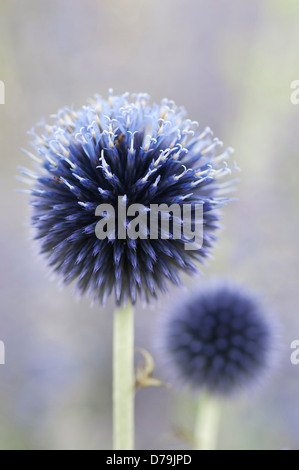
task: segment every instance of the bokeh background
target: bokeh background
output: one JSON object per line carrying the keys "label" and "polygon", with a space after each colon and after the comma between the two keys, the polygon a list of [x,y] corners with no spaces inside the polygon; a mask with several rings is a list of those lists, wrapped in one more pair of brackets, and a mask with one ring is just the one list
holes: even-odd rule
{"label": "bokeh background", "polygon": [[[66,104],[80,106],[95,92],[105,95],[111,86],[116,93],[146,91],[157,101],[165,96],[185,105],[192,119],[198,120],[201,127],[211,125],[217,136],[236,149],[235,158],[241,170],[237,201],[225,209],[224,226],[214,259],[203,271],[204,277],[225,276],[244,282],[261,293],[269,309],[282,323],[280,364],[267,386],[255,394],[250,393],[224,405],[220,439],[220,449],[295,449],[299,447],[299,368],[290,364],[290,343],[299,337],[298,300],[299,167],[298,150],[299,108],[290,103],[290,83],[299,77],[299,5],[297,0],[254,0],[250,2],[209,0],[50,0],[0,0],[0,78],[6,84],[6,104],[0,106],[0,148],[1,174],[0,197],[1,218],[0,249],[0,338],[6,345],[6,366],[0,366],[0,449],[109,449],[112,444],[111,395],[112,301],[103,309],[84,300],[77,302],[70,288],[62,291],[50,280],[43,261],[38,258],[30,241],[29,210],[26,197],[13,191],[20,184],[15,180],[16,166],[29,163],[19,148],[27,146],[27,131],[42,117],[47,117]],[[137,393],[137,449],[183,449],[189,446],[187,438],[192,429],[196,399],[186,391],[180,394],[161,388],[141,391]],[[176,291],[150,309],[138,308],[136,316],[136,343],[153,353],[157,365],[156,376],[164,377],[160,358],[154,348],[157,322]]]}

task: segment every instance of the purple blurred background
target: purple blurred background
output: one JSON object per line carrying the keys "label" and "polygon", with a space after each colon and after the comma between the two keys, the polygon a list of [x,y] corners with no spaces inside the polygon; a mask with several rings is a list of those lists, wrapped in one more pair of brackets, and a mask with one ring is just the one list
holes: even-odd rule
{"label": "purple blurred background", "polygon": [[[70,288],[62,291],[49,278],[47,270],[30,241],[28,198],[13,192],[19,183],[15,181],[16,166],[29,164],[19,147],[27,147],[28,137],[26,133],[42,116],[46,118],[66,104],[80,107],[94,93],[105,95],[111,86],[116,93],[146,91],[158,102],[165,96],[186,107],[192,119],[199,121],[201,127],[211,126],[219,138],[236,149],[235,159],[241,169],[238,200],[225,209],[224,226],[214,259],[203,271],[204,277],[227,276],[245,283],[261,292],[269,309],[282,323],[281,358],[279,366],[268,385],[256,394],[249,393],[238,400],[225,404],[220,440],[221,449],[264,449],[299,448],[299,368],[290,364],[290,343],[299,337],[298,304],[299,163],[298,154],[299,107],[290,103],[290,83],[299,77],[298,59],[299,39],[299,6],[296,0],[270,0],[245,2],[210,0],[114,0],[107,2],[96,0],[26,0],[2,0],[0,8],[0,78],[6,85],[6,104],[0,106],[1,211],[0,336],[6,347],[6,366],[0,366],[0,449],[111,449],[112,420],[111,415],[111,343],[113,301],[104,309],[82,300],[77,303]],[[137,448],[148,449],[171,448],[189,448],[182,436],[192,430],[196,399],[186,391],[181,394],[162,388],[137,392]],[[139,308],[136,314],[136,346],[148,348],[154,355],[157,366],[156,376],[164,377],[160,359],[154,347],[157,320],[171,300],[172,292],[151,309]]]}

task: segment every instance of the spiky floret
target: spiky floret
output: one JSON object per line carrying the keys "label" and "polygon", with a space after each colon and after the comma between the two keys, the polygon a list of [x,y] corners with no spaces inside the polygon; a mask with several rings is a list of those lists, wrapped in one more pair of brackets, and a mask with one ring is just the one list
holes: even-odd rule
{"label": "spiky floret", "polygon": [[170,311],[161,330],[161,339],[168,366],[171,370],[175,371],[176,378],[196,389],[206,388],[211,392],[217,394],[231,394],[242,388],[248,388],[262,377],[263,373],[269,368],[275,348],[274,347],[275,329],[269,319],[264,313],[257,297],[237,285],[225,282],[221,282],[204,288],[190,296],[190,294]]}
{"label": "spiky floret", "polygon": [[[202,132],[198,132],[198,124],[186,118],[184,109],[176,106],[174,102],[164,99],[160,105],[150,103],[149,96],[145,94],[113,96],[111,90],[107,101],[97,96],[79,110],[64,108],[55,115],[53,125],[42,123],[44,129],[41,134],[32,131],[34,153],[26,152],[33,160],[38,170],[34,172],[21,168],[22,173],[29,178],[31,201],[34,210],[32,222],[43,253],[48,259],[50,265],[67,284],[76,280],[79,292],[90,294],[104,302],[114,289],[117,303],[122,303],[130,299],[134,304],[138,297],[148,300],[160,290],[165,292],[168,280],[179,285],[178,271],[196,272],[196,261],[202,261],[208,256],[215,239],[215,231],[218,227],[219,209],[228,199],[220,196],[223,185],[217,180],[231,172],[225,162],[232,148],[219,155],[218,149],[223,145],[218,139],[213,139],[211,130],[207,128]],[[116,208],[119,196],[125,197],[128,205],[137,203],[149,208],[150,204],[202,204],[204,213],[204,245],[196,251],[184,251],[184,240],[153,240],[149,239],[99,240],[95,234],[95,226],[100,219],[94,214],[98,205],[108,203]]]}

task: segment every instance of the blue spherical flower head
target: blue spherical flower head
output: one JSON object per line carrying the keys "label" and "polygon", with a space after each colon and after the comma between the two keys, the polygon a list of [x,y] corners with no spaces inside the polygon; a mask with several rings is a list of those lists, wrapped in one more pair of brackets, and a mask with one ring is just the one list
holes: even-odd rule
{"label": "blue spherical flower head", "polygon": [[259,301],[250,293],[246,292],[238,286],[227,284],[219,284],[187,297],[180,306],[175,306],[175,311],[168,315],[163,334],[163,347],[170,363],[176,371],[176,375],[196,389],[205,388],[213,393],[226,395],[231,394],[243,387],[247,388],[262,377],[262,373],[268,368],[273,347],[273,327],[262,311]]}
{"label": "blue spherical flower head", "polygon": [[[215,240],[215,232],[218,227],[219,214],[218,210],[228,199],[222,196],[223,186],[229,184],[219,182],[221,177],[231,173],[225,162],[232,149],[219,154],[220,140],[212,138],[211,130],[198,131],[198,124],[186,118],[185,111],[166,99],[160,105],[150,104],[148,94],[113,96],[111,91],[107,101],[97,96],[87,105],[76,111],[66,108],[59,111],[52,125],[43,123],[43,130],[38,134],[32,130],[34,153],[26,152],[34,161],[37,169],[33,172],[26,169],[20,170],[34,182],[30,190],[33,213],[32,223],[43,254],[48,258],[49,265],[59,274],[65,283],[76,281],[79,292],[90,294],[102,302],[114,291],[117,304],[123,303],[130,299],[134,304],[139,297],[148,300],[157,296],[157,292],[166,290],[168,280],[179,285],[179,271],[183,270],[191,274],[197,271],[196,265],[207,257]],[[116,217],[119,200],[127,207],[133,204],[142,204],[149,216],[152,204],[180,205],[202,206],[204,229],[202,246],[188,252],[183,239],[174,239],[171,232],[168,239],[162,239],[160,227],[158,239],[152,239],[147,231],[145,238],[133,239],[127,236],[123,239],[109,235],[105,240],[96,236],[96,226],[100,219],[96,214],[98,205],[107,204],[115,209]],[[131,220],[129,216],[124,223],[126,228]],[[102,218],[108,214],[103,212]]]}

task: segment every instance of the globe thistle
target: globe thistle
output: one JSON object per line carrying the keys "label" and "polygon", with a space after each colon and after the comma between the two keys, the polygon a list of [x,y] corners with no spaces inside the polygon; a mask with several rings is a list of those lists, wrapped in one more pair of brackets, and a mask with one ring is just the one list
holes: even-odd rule
{"label": "globe thistle", "polygon": [[[167,280],[176,284],[180,283],[178,271],[182,270],[190,274],[197,272],[197,262],[202,262],[208,256],[215,241],[215,232],[218,227],[219,214],[218,209],[229,199],[222,196],[223,187],[230,182],[219,183],[219,179],[231,172],[225,162],[232,148],[219,155],[218,149],[223,145],[218,139],[213,139],[211,130],[198,131],[198,124],[186,118],[184,109],[178,107],[171,101],[164,99],[160,105],[151,104],[147,94],[113,96],[111,90],[107,101],[97,96],[79,110],[63,108],[55,116],[53,125],[42,123],[43,130],[39,134],[32,130],[34,152],[25,152],[33,159],[36,168],[34,172],[21,168],[22,173],[29,178],[31,201],[33,208],[32,224],[43,255],[47,257],[49,264],[67,285],[75,280],[79,293],[86,293],[103,302],[114,290],[117,303],[121,304],[130,299],[134,304],[139,297],[148,300],[157,296],[158,291],[167,291]],[[125,240],[113,239],[98,240],[94,231],[99,220],[95,213],[99,204],[108,204],[116,208],[120,196],[129,205],[134,203],[143,204],[149,211],[151,204],[179,204],[202,205],[204,224],[203,244],[198,250],[190,251],[184,250],[184,240],[146,239],[131,240],[128,236]]]}
{"label": "globe thistle", "polygon": [[168,314],[163,330],[162,344],[169,363],[177,376],[195,389],[205,388],[215,394],[231,394],[243,387],[248,387],[261,377],[263,371],[268,369],[270,356],[273,352],[273,327],[263,313],[259,301],[250,293],[246,292],[238,286],[226,283],[221,283],[204,289],[184,299],[180,305],[175,306],[175,311]]}

